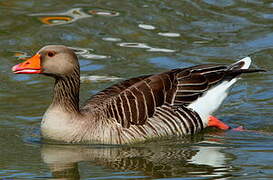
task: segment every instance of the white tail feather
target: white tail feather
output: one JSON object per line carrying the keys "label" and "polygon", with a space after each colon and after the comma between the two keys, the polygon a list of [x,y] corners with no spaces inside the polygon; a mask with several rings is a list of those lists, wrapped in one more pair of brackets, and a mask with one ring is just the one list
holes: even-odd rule
{"label": "white tail feather", "polygon": [[240,69],[248,69],[250,67],[251,63],[251,58],[250,57],[246,57],[242,59],[236,62],[236,63],[241,62],[243,61],[244,63],[243,67]]}
{"label": "white tail feather", "polygon": [[[208,124],[208,117],[214,113],[220,106],[228,94],[228,91],[233,84],[238,80],[238,78],[234,78],[234,79],[228,81],[224,81],[216,86],[210,89],[199,98],[187,106],[197,112],[200,116],[204,124]],[[244,61],[244,65],[240,68],[243,69],[248,69],[251,63],[251,59],[250,57],[246,57],[235,63],[241,62]]]}

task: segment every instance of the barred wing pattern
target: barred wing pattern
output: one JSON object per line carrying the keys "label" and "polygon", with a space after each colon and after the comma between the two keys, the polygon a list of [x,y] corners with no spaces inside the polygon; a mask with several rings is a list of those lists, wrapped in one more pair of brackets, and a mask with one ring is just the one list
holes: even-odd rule
{"label": "barred wing pattern", "polygon": [[126,80],[114,85],[107,88],[93,96],[84,104],[86,104],[83,108],[85,109],[94,108],[98,106],[102,105],[109,101],[113,98],[118,95],[129,87],[138,82],[150,76],[151,75],[144,75],[142,76],[141,76],[133,78]]}
{"label": "barred wing pattern", "polygon": [[211,87],[215,85],[224,79],[225,74],[227,67],[222,65],[198,65],[200,66],[195,66],[189,69],[187,69],[181,72],[177,73],[177,88],[174,96],[174,102],[173,102],[175,106],[187,105],[194,101],[199,97]]}
{"label": "barred wing pattern", "polygon": [[152,124],[148,121],[159,122],[169,129],[167,134],[192,134],[204,128],[204,125],[199,115],[186,107],[189,104],[194,101],[213,86],[224,80],[229,80],[244,72],[240,68],[241,65],[236,64],[238,67],[210,64],[181,69],[176,69],[160,74],[143,76],[131,79],[112,86],[99,93],[89,100],[84,108],[85,109],[98,109],[108,117],[114,119],[125,128],[129,128],[131,125],[135,125],[139,127],[144,124],[149,125],[151,129],[156,129],[155,125]]}

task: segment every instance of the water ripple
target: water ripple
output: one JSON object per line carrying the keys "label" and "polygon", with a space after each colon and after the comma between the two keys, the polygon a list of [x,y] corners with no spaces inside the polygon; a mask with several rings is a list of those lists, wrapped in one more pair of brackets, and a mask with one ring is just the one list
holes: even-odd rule
{"label": "water ripple", "polygon": [[165,33],[159,32],[158,35],[168,37],[180,37],[180,34],[178,33],[174,33],[168,32],[170,33]]}
{"label": "water ripple", "polygon": [[153,52],[163,52],[170,53],[175,52],[175,50],[163,48],[160,48],[152,47],[144,43],[119,43],[118,45],[122,47],[138,48],[147,49],[146,51]]}
{"label": "water ripple", "polygon": [[89,59],[105,59],[110,58],[110,56],[104,55],[100,55],[92,53],[90,53],[94,51],[94,50],[90,48],[86,48],[74,47],[69,47],[74,50],[76,54],[84,58]]}
{"label": "water ripple", "polygon": [[151,48],[151,47],[144,43],[119,43],[118,45],[122,47],[126,47],[141,48]]}
{"label": "water ripple", "polygon": [[27,53],[25,52],[19,51],[15,51],[14,53],[14,57],[15,57],[22,60],[27,59],[25,58],[29,57]]}
{"label": "water ripple", "polygon": [[35,16],[39,17],[39,20],[43,23],[49,25],[59,25],[71,23],[76,21],[80,19],[91,17],[91,15],[87,14],[84,12],[83,12],[81,8],[74,8],[65,12],[55,13],[41,13],[29,14],[29,16]]}
{"label": "water ripple", "polygon": [[146,30],[152,30],[156,29],[156,27],[151,25],[145,24],[139,24],[138,27]]}
{"label": "water ripple", "polygon": [[102,76],[94,75],[90,76],[86,75],[81,75],[80,80],[81,78],[81,82],[101,82],[114,81],[121,80],[124,78],[121,78],[113,76]]}
{"label": "water ripple", "polygon": [[102,39],[102,40],[112,42],[117,42],[122,40],[119,38],[109,37],[105,37],[103,38]]}
{"label": "water ripple", "polygon": [[101,10],[89,10],[88,12],[93,15],[106,16],[115,17],[113,16],[118,16],[121,14],[118,12],[113,11]]}

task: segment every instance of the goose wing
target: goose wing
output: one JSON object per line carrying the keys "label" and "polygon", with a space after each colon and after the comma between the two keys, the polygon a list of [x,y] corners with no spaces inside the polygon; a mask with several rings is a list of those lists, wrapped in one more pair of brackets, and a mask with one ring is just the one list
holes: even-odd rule
{"label": "goose wing", "polygon": [[256,70],[240,69],[239,67],[214,64],[207,64],[181,69],[175,69],[160,74],[143,76],[127,80],[112,86],[102,91],[89,100],[84,108],[91,109],[98,109],[104,113],[109,118],[114,118],[124,127],[130,127],[130,125],[143,125],[149,117],[153,117],[157,108],[166,105],[175,108],[184,107],[194,101],[213,86],[224,80],[230,80],[242,73],[247,72],[258,71]]}
{"label": "goose wing", "polygon": [[109,87],[101,91],[90,98],[85,104],[84,109],[88,109],[90,107],[98,106],[103,104],[108,101],[109,101],[113,98],[118,95],[131,86],[140,81],[152,75],[144,75],[142,76],[141,76],[133,78],[120,82]]}

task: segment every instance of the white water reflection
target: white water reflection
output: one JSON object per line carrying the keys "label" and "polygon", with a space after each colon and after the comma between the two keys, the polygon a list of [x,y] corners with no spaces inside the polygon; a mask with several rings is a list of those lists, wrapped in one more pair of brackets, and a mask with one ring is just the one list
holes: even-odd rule
{"label": "white water reflection", "polygon": [[151,48],[151,47],[144,43],[119,43],[118,45],[122,47],[126,47],[141,48]]}
{"label": "white water reflection", "polygon": [[158,35],[168,37],[180,37],[180,34],[178,33],[170,33],[172,32],[165,33],[159,32]]}
{"label": "white water reflection", "polygon": [[81,56],[88,59],[103,59],[110,58],[110,56],[100,55],[89,53],[87,54],[82,54]]}
{"label": "white water reflection", "polygon": [[104,16],[118,16],[121,14],[118,12],[113,11],[101,10],[91,10],[87,12],[91,13],[89,14]]}
{"label": "white water reflection", "polygon": [[146,51],[155,52],[162,52],[171,53],[176,51],[174,50],[162,48],[151,48]]}
{"label": "white water reflection", "polygon": [[102,39],[102,40],[112,42],[117,42],[122,40],[119,38],[109,37],[105,37],[103,38]]}
{"label": "white water reflection", "polygon": [[164,48],[160,48],[152,47],[144,43],[118,43],[119,46],[124,47],[136,48],[140,48],[147,49],[146,51],[155,52],[164,52],[168,53],[175,52],[175,50],[168,49]]}
{"label": "white water reflection", "polygon": [[95,75],[89,76],[85,75],[81,75],[80,79],[82,83],[83,82],[100,82],[111,81],[115,81],[122,80],[123,78],[112,76],[103,76]]}
{"label": "white water reflection", "polygon": [[74,47],[68,47],[72,49],[73,49],[76,54],[84,58],[89,59],[104,59],[111,58],[111,56],[103,55],[95,54],[90,52],[93,52],[94,50],[90,48],[86,48]]}
{"label": "white water reflection", "polygon": [[156,27],[151,25],[145,24],[139,24],[138,27],[146,30],[152,30],[156,29]]}
{"label": "white water reflection", "polygon": [[214,167],[221,167],[225,166],[226,161],[227,159],[224,153],[220,152],[222,150],[226,148],[220,147],[208,147],[200,146],[196,148],[199,150],[197,154],[191,158],[189,162],[194,163],[192,164],[207,165]]}

